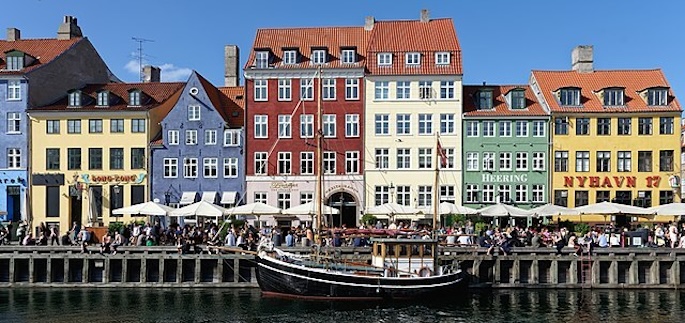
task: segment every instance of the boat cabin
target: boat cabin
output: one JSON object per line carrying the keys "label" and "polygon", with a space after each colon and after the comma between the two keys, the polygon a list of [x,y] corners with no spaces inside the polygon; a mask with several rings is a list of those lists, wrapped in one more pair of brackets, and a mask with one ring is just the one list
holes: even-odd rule
{"label": "boat cabin", "polygon": [[440,274],[438,266],[437,253],[438,241],[433,239],[385,238],[372,238],[372,265],[378,267],[385,268],[385,275],[398,277],[417,276],[431,276]]}

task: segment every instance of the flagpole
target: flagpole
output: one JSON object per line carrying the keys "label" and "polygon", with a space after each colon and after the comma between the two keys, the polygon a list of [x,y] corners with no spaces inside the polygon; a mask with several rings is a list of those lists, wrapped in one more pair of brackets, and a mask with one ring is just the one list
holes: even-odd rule
{"label": "flagpole", "polygon": [[439,183],[439,169],[442,162],[442,153],[440,150],[442,149],[441,145],[439,141],[439,133],[437,133],[436,148],[436,155],[435,153],[436,159],[435,168],[434,189],[435,189],[433,201],[433,225],[434,239],[437,239],[437,224],[438,210],[439,210],[438,206],[440,190]]}

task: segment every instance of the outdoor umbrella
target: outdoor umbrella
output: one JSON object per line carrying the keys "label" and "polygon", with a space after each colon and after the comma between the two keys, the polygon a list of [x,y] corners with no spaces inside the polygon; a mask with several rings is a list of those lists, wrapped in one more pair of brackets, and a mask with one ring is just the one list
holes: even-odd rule
{"label": "outdoor umbrella", "polygon": [[621,214],[630,215],[650,215],[655,213],[645,208],[604,201],[603,202],[577,207],[574,209],[582,214],[590,214],[613,215],[617,215]]}
{"label": "outdoor umbrella", "polygon": [[448,202],[443,202],[439,204],[439,214],[443,215],[448,214],[477,214],[477,210],[475,209],[460,205]]}
{"label": "outdoor umbrella", "polygon": [[167,215],[175,209],[162,204],[151,201],[142,203],[136,204],[121,208],[113,210],[112,213],[116,215],[121,215],[125,214],[134,215]]}
{"label": "outdoor umbrella", "polygon": [[[316,203],[312,202],[302,204],[286,209],[282,211],[283,214],[296,215],[315,215],[316,211]],[[339,210],[335,208],[326,205],[322,205],[322,209],[321,210],[322,214],[339,214]]]}
{"label": "outdoor umbrella", "polygon": [[549,203],[544,205],[528,210],[531,215],[539,216],[540,217],[549,216],[572,215],[579,215],[581,212],[574,209],[556,205]]}
{"label": "outdoor umbrella", "polygon": [[422,211],[418,209],[413,208],[409,206],[406,206],[395,203],[387,203],[372,207],[366,210],[366,214],[383,215],[393,216],[398,215],[412,215],[422,213]]}
{"label": "outdoor umbrella", "polygon": [[658,215],[670,215],[672,216],[685,215],[685,203],[669,203],[649,208],[647,209],[652,213]]}
{"label": "outdoor umbrella", "polygon": [[526,210],[510,205],[498,203],[477,210],[481,216],[492,217],[526,217],[531,215],[530,211]]}
{"label": "outdoor umbrella", "polygon": [[220,218],[227,214],[227,210],[220,206],[204,201],[200,201],[195,203],[194,203],[178,209],[176,209],[170,212],[170,216],[194,216],[209,217]]}
{"label": "outdoor umbrella", "polygon": [[271,206],[264,203],[259,202],[255,202],[228,209],[226,215],[255,215],[257,216],[270,214],[269,215],[281,214],[281,209],[276,207]]}

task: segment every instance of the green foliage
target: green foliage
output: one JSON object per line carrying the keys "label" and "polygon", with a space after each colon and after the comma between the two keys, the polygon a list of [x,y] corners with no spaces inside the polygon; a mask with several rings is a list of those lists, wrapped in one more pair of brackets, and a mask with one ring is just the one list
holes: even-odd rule
{"label": "green foliage", "polygon": [[488,225],[487,223],[480,221],[482,222],[476,222],[474,226],[475,232],[478,234],[483,231],[487,230],[488,229]]}
{"label": "green foliage", "polygon": [[118,232],[121,232],[124,226],[124,223],[122,222],[110,222],[108,228],[108,233],[110,234],[114,234]]}
{"label": "green foliage", "polygon": [[364,214],[361,219],[362,224],[367,225],[374,225],[377,221],[377,217],[371,214]]}
{"label": "green foliage", "polygon": [[589,224],[585,223],[576,223],[574,227],[574,231],[582,236],[583,235],[585,235],[588,231],[589,233],[590,228]]}

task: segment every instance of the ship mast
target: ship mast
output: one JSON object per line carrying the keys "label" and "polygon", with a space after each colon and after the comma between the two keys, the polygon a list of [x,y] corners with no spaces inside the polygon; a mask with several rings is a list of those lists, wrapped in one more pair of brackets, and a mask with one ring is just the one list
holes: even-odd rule
{"label": "ship mast", "polygon": [[442,153],[440,150],[442,149],[439,138],[439,134],[437,134],[436,146],[436,150],[435,175],[434,182],[433,203],[433,224],[432,228],[433,234],[433,238],[436,239],[437,237],[437,222],[439,207],[439,196],[440,192],[439,181],[439,172],[440,166],[442,162]]}
{"label": "ship mast", "polygon": [[315,239],[319,245],[322,240],[322,214],[323,192],[323,183],[322,179],[323,169],[323,155],[321,147],[323,134],[322,131],[322,123],[323,119],[322,114],[321,100],[322,94],[322,70],[320,65],[317,70],[317,92],[317,119],[316,123],[317,127],[316,132],[316,151],[315,156],[316,164],[315,162],[316,178],[315,182],[316,184],[316,190],[315,194],[316,198],[315,209],[316,222],[315,227],[317,239]]}

